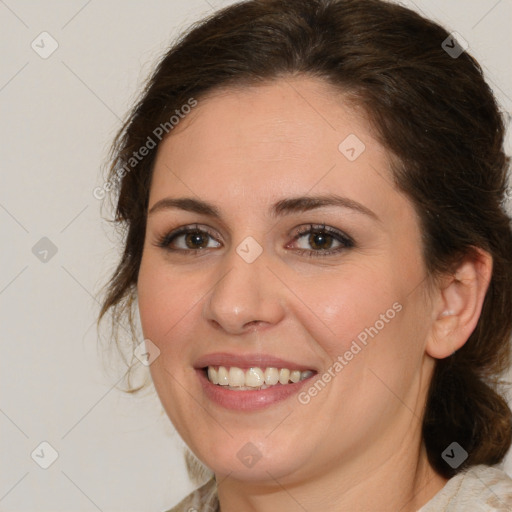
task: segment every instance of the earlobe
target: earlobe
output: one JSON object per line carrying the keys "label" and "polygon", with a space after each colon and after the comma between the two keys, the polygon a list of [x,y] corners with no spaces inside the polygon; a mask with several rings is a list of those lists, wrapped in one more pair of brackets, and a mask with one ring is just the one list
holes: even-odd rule
{"label": "earlobe", "polygon": [[486,293],[488,289],[492,274],[492,258],[489,253],[479,248],[473,248],[473,251],[464,258],[453,275],[444,277],[436,291],[438,298],[431,333],[426,346],[426,351],[431,357],[442,359],[451,355],[465,344],[476,327],[481,313]]}

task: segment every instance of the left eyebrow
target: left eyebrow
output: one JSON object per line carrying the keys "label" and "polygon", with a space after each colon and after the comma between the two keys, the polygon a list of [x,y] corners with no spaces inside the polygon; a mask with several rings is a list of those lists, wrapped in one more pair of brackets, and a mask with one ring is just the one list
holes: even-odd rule
{"label": "left eyebrow", "polygon": [[[354,200],[334,194],[329,195],[311,196],[304,196],[282,199],[275,203],[270,209],[270,215],[275,218],[290,214],[297,212],[304,212],[324,207],[333,206],[352,210],[370,217],[376,221],[380,221],[379,217],[369,208]],[[210,216],[219,220],[222,216],[219,209],[213,204],[193,198],[183,197],[185,198],[164,198],[153,205],[149,211],[149,215],[161,210],[176,208],[187,211]]]}
{"label": "left eyebrow", "polygon": [[293,198],[289,198],[281,200],[274,204],[271,210],[271,216],[276,217],[291,213],[308,211],[328,206],[334,206],[352,210],[370,217],[377,221],[380,221],[379,217],[371,210],[367,207],[356,201],[349,198],[339,196],[335,194],[312,196],[304,196]]}

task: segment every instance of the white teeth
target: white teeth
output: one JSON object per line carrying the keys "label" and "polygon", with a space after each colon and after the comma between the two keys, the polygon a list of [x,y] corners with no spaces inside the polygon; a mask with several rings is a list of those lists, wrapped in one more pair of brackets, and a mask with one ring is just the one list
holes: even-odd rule
{"label": "white teeth", "polygon": [[271,367],[270,368],[266,368],[264,374],[265,384],[268,385],[276,385],[279,380],[279,371],[277,368]]}
{"label": "white teeth", "polygon": [[259,368],[251,368],[245,372],[245,385],[251,387],[258,387],[264,385],[264,376],[263,371]]}
{"label": "white teeth", "polygon": [[232,386],[238,387],[246,385],[245,384],[245,373],[242,369],[235,367],[231,367],[229,370],[229,385]]}
{"label": "white teeth", "polygon": [[301,372],[296,370],[290,373],[290,379],[292,383],[295,383],[299,381],[301,376]]}
{"label": "white teeth", "polygon": [[210,381],[214,384],[219,384],[218,373],[213,367],[209,367],[208,370],[208,377]]}
{"label": "white teeth", "polygon": [[244,370],[237,367],[231,367],[227,368],[223,366],[217,367],[209,366],[207,372],[208,378],[213,384],[235,388],[238,390],[255,389],[265,389],[278,383],[285,385],[290,382],[295,383],[310,377],[314,372],[310,370],[304,371],[295,370],[291,371],[285,368],[280,369],[273,367],[263,369],[256,367],[252,367],[247,370]]}
{"label": "white teeth", "polygon": [[287,384],[289,380],[290,374],[290,370],[284,368],[279,371],[279,382],[282,384]]}
{"label": "white teeth", "polygon": [[[217,372],[218,380],[218,384],[221,385],[229,385],[229,377],[228,372],[226,368],[221,366],[218,370]],[[212,367],[208,367],[211,368],[215,371]]]}

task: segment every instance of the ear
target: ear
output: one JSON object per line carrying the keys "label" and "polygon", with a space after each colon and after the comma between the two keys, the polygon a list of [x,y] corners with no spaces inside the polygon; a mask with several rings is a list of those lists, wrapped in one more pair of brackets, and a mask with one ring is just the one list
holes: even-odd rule
{"label": "ear", "polygon": [[441,279],[436,288],[435,292],[437,300],[434,301],[434,316],[431,333],[426,346],[426,352],[432,357],[440,359],[446,358],[463,346],[475,329],[480,316],[485,296],[491,279],[493,263],[491,255],[482,249],[473,247],[473,251],[467,254],[454,273]]}

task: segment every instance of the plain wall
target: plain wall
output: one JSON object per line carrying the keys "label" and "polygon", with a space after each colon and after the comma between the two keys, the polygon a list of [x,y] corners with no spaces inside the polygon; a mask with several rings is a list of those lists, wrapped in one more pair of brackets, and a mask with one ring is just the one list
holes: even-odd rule
{"label": "plain wall", "polygon": [[[123,394],[114,387],[123,370],[112,359],[110,374],[103,369],[94,320],[98,312],[97,293],[116,263],[118,252],[111,226],[101,218],[106,214],[91,191],[103,183],[101,172],[111,140],[157,58],[182,29],[214,9],[234,2],[209,0],[172,0],[132,1],[112,0],[48,1],[8,0],[0,3],[0,120],[1,169],[0,216],[3,246],[0,271],[1,356],[0,363],[0,510],[12,512],[164,511],[193,489],[186,475],[181,443],[155,396],[137,397]],[[419,0],[401,3],[420,11],[461,34],[482,66],[504,110],[512,112],[512,73],[510,63],[512,3],[505,0]],[[48,461],[52,450],[40,443],[46,441],[58,452],[58,459],[47,469],[42,469],[31,456]],[[39,55],[51,50],[52,39],[40,33],[47,31],[59,46],[47,59]],[[512,456],[507,456],[505,468],[512,475]]]}

